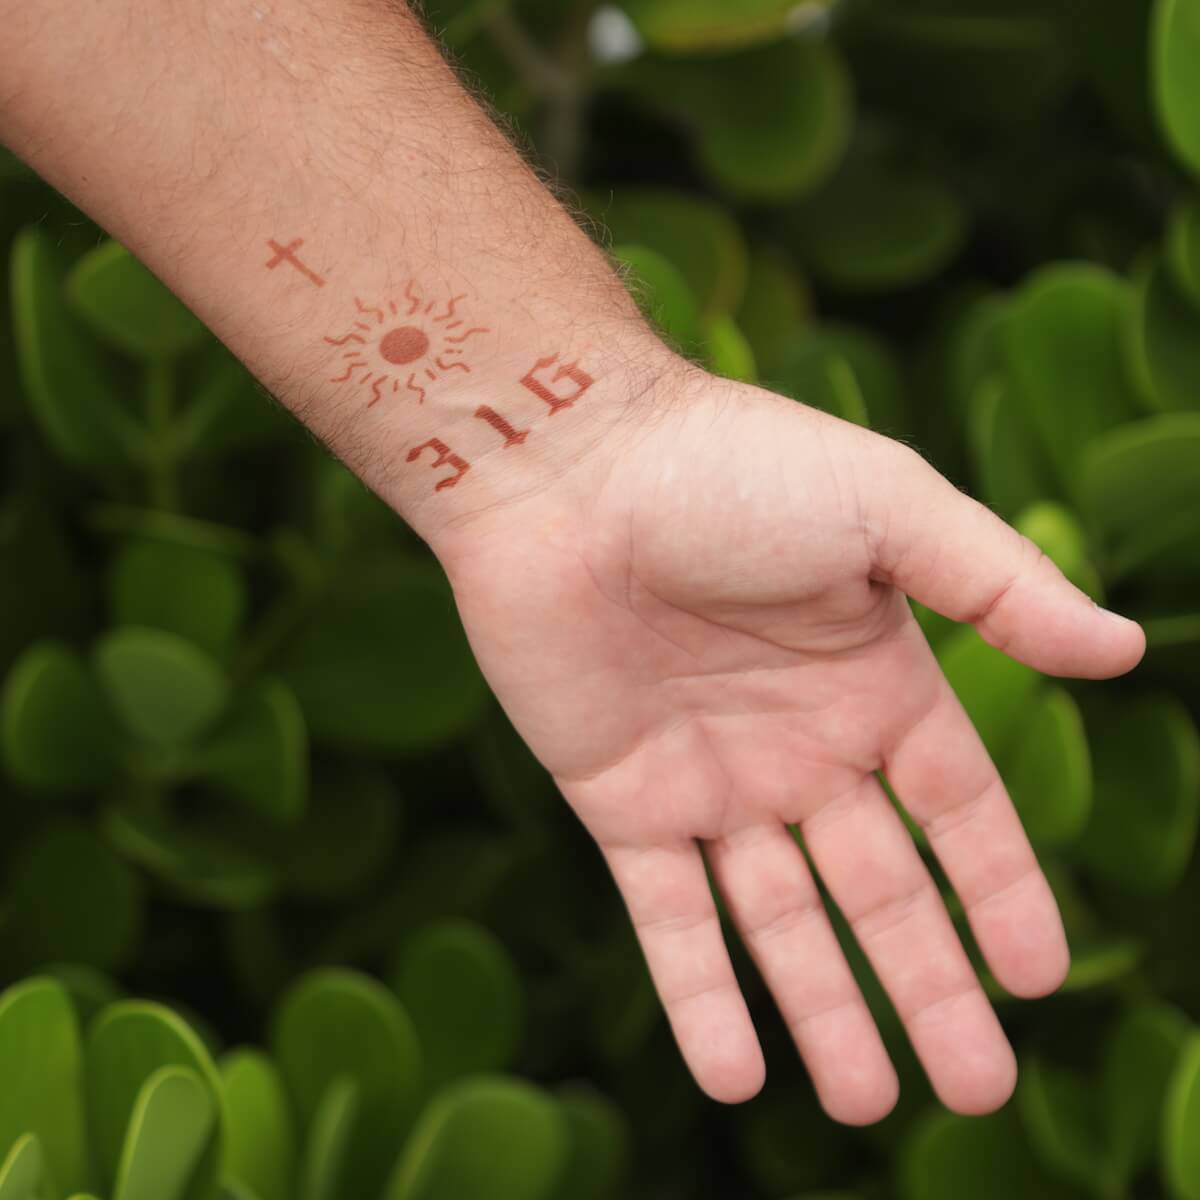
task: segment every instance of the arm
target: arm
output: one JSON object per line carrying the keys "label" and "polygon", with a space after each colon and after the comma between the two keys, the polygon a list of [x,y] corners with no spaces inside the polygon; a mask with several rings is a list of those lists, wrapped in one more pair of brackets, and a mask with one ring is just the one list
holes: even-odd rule
{"label": "arm", "polygon": [[896,1077],[827,920],[814,879],[787,826],[799,828],[816,869],[871,959],[943,1101],[968,1113],[997,1107],[1012,1091],[1015,1063],[925,866],[875,776],[883,770],[947,871],[995,976],[1019,996],[1052,991],[1067,969],[1066,943],[1052,897],[994,768],[911,617],[905,593],[978,628],[990,642],[1047,673],[1105,677],[1131,668],[1144,648],[1138,627],[1094,608],[1036,549],[899,445],[763,391],[716,380],[680,361],[652,337],[608,266],[460,88],[409,13],[389,0],[124,0],[118,5],[0,3],[0,136],[153,267],[284,402],[417,528],[445,564],[478,658],[503,704],[600,845],[626,901],[681,1048],[701,1086],[719,1100],[745,1099],[762,1084],[763,1060],[722,939],[705,864],[790,1026],[826,1110],[845,1121],[877,1120],[895,1100]]}

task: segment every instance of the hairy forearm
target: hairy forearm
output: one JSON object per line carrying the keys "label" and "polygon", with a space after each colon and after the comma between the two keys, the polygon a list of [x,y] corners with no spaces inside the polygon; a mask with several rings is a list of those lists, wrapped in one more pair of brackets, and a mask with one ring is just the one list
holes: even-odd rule
{"label": "hairy forearm", "polygon": [[433,543],[441,530],[557,479],[608,434],[669,361],[609,266],[459,83],[409,11],[397,0],[124,0],[101,5],[45,0],[39,5],[0,3],[0,137],[161,276],[272,391]]}

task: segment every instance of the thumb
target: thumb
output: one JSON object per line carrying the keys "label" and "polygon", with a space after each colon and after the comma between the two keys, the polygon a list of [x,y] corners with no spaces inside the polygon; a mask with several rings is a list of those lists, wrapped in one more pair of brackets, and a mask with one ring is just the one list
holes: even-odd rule
{"label": "thumb", "polygon": [[882,531],[875,541],[876,572],[919,602],[954,620],[974,624],[986,641],[1012,657],[1048,674],[1103,679],[1132,670],[1145,652],[1145,636],[1139,624],[1100,608],[1069,581],[1040,549],[981,504],[964,495],[912,450],[893,442],[894,462],[876,476],[873,528]]}

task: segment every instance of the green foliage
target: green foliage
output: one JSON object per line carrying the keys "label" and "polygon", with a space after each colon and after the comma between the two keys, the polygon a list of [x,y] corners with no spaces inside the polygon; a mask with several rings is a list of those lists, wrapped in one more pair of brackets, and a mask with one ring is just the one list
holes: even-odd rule
{"label": "green foliage", "polygon": [[[904,1081],[900,1110],[876,1131],[835,1129],[820,1112],[764,989],[742,971],[773,1070],[767,1094],[732,1115],[702,1103],[677,1060],[624,912],[589,844],[487,693],[437,566],[382,502],[308,441],[137,258],[90,226],[10,157],[0,155],[0,235],[11,285],[0,300],[0,945],[0,1000],[0,1200],[455,1200],[484,1195],[529,1200],[800,1200],[1200,1197],[1200,984],[1191,932],[1200,885],[1200,601],[1200,5],[1194,0],[860,0],[798,5],[780,0],[623,0],[625,45],[600,45],[620,16],[582,0],[428,0],[430,19],[540,154],[564,175],[662,332],[704,366],[903,439],[1016,526],[1092,597],[1144,621],[1147,664],[1115,685],[1046,680],[940,616],[918,609],[922,627],[999,767],[1060,902],[1074,961],[1058,1000],[1016,1005],[982,972],[1023,1063],[1017,1101],[980,1121],[939,1114],[875,982],[849,947]],[[518,44],[553,68],[532,78]]]}

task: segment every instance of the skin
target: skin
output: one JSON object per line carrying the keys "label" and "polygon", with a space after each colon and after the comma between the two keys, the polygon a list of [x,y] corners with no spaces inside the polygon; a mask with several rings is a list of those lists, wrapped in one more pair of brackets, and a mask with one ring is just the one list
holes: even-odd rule
{"label": "skin", "polygon": [[[929,839],[998,981],[1016,996],[1044,996],[1063,980],[1069,957],[1057,908],[1001,781],[911,615],[906,595],[977,629],[992,645],[1048,674],[1102,679],[1130,670],[1145,650],[1139,627],[1093,606],[1033,545],[946,482],[909,448],[770,393],[717,379],[680,360],[649,331],[608,264],[464,92],[406,9],[383,0],[124,1],[98,6],[0,1],[0,136],[157,272],[297,415],[419,531],[447,569],[470,640],[498,698],[600,846],[627,905],[679,1045],[699,1085],[717,1101],[744,1101],[762,1086],[765,1064],[722,937],[705,864],[779,1005],[827,1113],[850,1124],[880,1120],[896,1102],[897,1078],[835,938],[794,825],[822,881],[875,966],[942,1101],[960,1113],[992,1111],[1012,1094],[1016,1062],[919,853],[877,779],[881,771]],[[355,318],[355,296],[377,304],[414,281],[433,300],[457,295],[487,332],[471,344],[471,368],[430,384],[427,403],[378,403],[337,377],[340,351],[325,341]],[[548,353],[578,364],[594,382],[575,404],[551,413],[519,380]],[[454,488],[434,488],[445,473],[405,455],[434,436],[471,463]],[[323,287],[285,264],[267,271],[267,241],[296,239]],[[507,448],[475,411],[486,402],[530,436]]]}

